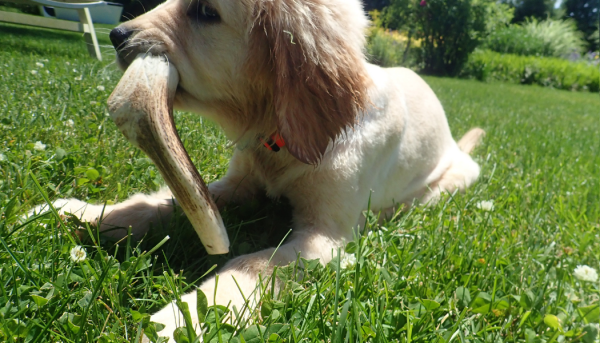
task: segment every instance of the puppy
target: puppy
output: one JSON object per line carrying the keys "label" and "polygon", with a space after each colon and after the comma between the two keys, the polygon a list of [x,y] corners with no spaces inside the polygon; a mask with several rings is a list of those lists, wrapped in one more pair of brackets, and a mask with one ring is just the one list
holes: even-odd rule
{"label": "puppy", "polygon": [[[226,176],[208,186],[219,206],[229,202],[245,202],[261,191],[271,197],[287,196],[293,208],[293,233],[279,249],[268,249],[233,259],[221,269],[215,298],[215,278],[209,278],[200,287],[209,298],[209,304],[234,305],[240,310],[245,304],[244,297],[251,302],[261,273],[266,278],[274,265],[284,265],[301,257],[328,262],[336,249],[353,239],[353,231],[368,203],[374,211],[392,211],[400,205],[435,201],[441,193],[465,189],[477,179],[481,169],[468,155],[483,135],[482,129],[472,129],[457,143],[453,140],[442,106],[433,92],[417,74],[405,68],[383,69],[366,62],[364,53],[367,19],[359,0],[169,0],[152,11],[114,29],[109,35],[117,51],[117,63],[124,69],[140,51],[165,56],[177,68],[180,78],[175,100],[175,108],[198,113],[218,123],[236,146]],[[132,226],[135,235],[141,236],[152,223],[167,220],[174,210],[170,192],[166,189],[151,195],[136,195],[121,204],[106,207],[89,205],[74,199],[60,200],[56,203],[62,211],[77,214],[85,221],[96,222],[104,209],[101,231],[110,229],[110,234],[124,236],[125,230],[111,230]],[[182,321],[172,304],[153,316],[152,320],[167,325],[162,335],[170,335]],[[193,293],[182,297],[194,310],[196,297]]]}

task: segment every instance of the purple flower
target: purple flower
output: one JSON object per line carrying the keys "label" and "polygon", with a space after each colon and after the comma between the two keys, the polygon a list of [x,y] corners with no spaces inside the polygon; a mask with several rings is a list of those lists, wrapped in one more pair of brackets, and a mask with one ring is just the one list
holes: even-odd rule
{"label": "purple flower", "polygon": [[420,5],[421,7],[425,7],[427,4],[426,0],[421,0]]}

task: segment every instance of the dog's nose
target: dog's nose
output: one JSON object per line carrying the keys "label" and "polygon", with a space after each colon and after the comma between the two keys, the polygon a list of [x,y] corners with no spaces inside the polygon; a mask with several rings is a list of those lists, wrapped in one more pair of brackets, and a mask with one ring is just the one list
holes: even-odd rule
{"label": "dog's nose", "polygon": [[131,35],[133,31],[120,27],[114,28],[116,29],[111,30],[109,37],[114,47],[118,50],[124,48],[123,43],[125,43]]}

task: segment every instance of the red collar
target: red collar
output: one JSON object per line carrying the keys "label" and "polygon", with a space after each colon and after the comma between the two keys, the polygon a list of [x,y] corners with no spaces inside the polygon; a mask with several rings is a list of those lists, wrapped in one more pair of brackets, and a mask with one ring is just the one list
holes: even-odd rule
{"label": "red collar", "polygon": [[267,139],[259,138],[262,144],[268,149],[272,151],[277,152],[279,151],[281,147],[285,146],[285,143],[283,139],[279,134],[276,133],[272,135]]}

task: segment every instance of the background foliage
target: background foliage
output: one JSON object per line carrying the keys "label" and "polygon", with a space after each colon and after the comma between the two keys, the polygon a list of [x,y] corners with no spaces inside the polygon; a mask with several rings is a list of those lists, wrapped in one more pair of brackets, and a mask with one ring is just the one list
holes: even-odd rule
{"label": "background foliage", "polygon": [[[391,31],[371,30],[368,49],[372,62],[385,66],[400,65],[435,75],[463,76],[474,77],[480,80],[516,80],[519,73],[518,82],[527,84],[531,83],[571,90],[595,90],[597,74],[593,68],[597,66],[598,52],[585,52],[598,46],[597,21],[588,19],[600,12],[592,0],[577,5],[586,9],[585,14],[570,12],[567,17],[563,9],[574,4],[563,4],[562,9],[545,9],[541,15],[531,15],[524,19],[515,15],[530,3],[506,3],[482,0],[389,0],[389,4],[381,9],[370,12],[374,25]],[[486,61],[499,61],[494,54],[479,53],[469,60],[469,56],[476,48],[480,50],[491,50],[499,53],[526,56],[553,57],[564,58],[563,62],[543,60],[527,60],[509,57],[503,59],[509,64],[505,66]],[[578,75],[566,76],[567,71],[577,70]],[[587,25],[590,34],[580,29],[581,25]],[[568,67],[568,60],[580,64]],[[503,71],[508,75],[500,76]],[[546,16],[542,20],[536,18]]]}
{"label": "background foliage", "polygon": [[461,72],[461,77],[472,78],[482,81],[500,81],[521,84],[534,84],[546,87],[575,91],[580,90],[598,93],[600,89],[600,70],[597,65],[589,64],[584,62],[574,63],[563,59],[544,57],[523,56],[504,54],[488,51],[476,51],[471,55],[467,64]]}
{"label": "background foliage", "polygon": [[598,34],[600,22],[600,0],[565,0],[563,6],[566,16],[574,19],[577,23],[578,29],[585,33],[585,37],[590,45],[590,50],[598,50],[600,47],[600,39]]}
{"label": "background foliage", "polygon": [[423,72],[436,75],[443,75],[454,76],[458,74],[467,60],[469,55],[476,47],[486,28],[485,21],[485,7],[482,3],[469,0],[428,0],[420,3],[416,16],[420,24],[420,29],[417,35],[422,41],[423,59]]}
{"label": "background foliage", "polygon": [[367,38],[368,43],[367,48],[367,55],[370,62],[385,67],[391,67],[401,65],[415,65],[414,55],[409,57],[409,52],[414,51],[409,49],[409,42],[408,38],[399,34],[398,31],[391,31],[378,27],[374,27],[369,30]]}
{"label": "background foliage", "polygon": [[479,43],[480,39],[490,32],[507,23],[512,19],[512,11],[508,6],[491,1],[453,0],[425,0],[420,2],[412,0],[391,0],[390,4],[381,11],[371,12],[375,25],[405,33],[407,45],[404,56],[408,55],[414,41],[418,41],[418,53],[419,66],[422,72],[439,75],[455,75],[459,72],[469,55]]}
{"label": "background foliage", "polygon": [[511,5],[515,9],[514,22],[517,23],[525,21],[528,18],[535,18],[541,20],[545,19],[551,16],[555,13],[554,7],[555,1],[551,0],[507,0],[504,2]]}
{"label": "background foliage", "polygon": [[573,19],[561,20],[555,20],[549,19],[542,21],[532,18],[521,24],[514,24],[492,31],[486,38],[481,46],[496,52],[530,56],[566,57],[572,54],[580,54],[584,52],[587,44],[583,37],[583,33],[577,29],[576,23]]}

